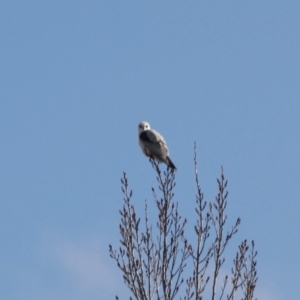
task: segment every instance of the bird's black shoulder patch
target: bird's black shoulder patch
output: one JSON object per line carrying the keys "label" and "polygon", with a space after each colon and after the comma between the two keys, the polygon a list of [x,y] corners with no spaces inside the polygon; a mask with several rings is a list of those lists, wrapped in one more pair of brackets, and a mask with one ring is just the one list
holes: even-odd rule
{"label": "bird's black shoulder patch", "polygon": [[152,142],[149,137],[147,133],[147,129],[146,131],[142,131],[140,134],[140,136],[139,136],[142,141],[151,142]]}

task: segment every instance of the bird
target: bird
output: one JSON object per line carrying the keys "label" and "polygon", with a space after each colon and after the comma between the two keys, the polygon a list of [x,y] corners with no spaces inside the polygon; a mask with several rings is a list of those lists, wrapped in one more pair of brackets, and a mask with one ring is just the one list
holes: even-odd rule
{"label": "bird", "polygon": [[161,134],[154,130],[150,128],[150,124],[144,121],[138,124],[138,128],[139,140],[139,144],[143,152],[146,156],[156,160],[164,163],[174,171],[178,170],[177,169],[174,164],[171,160],[169,156],[169,151],[166,142]]}

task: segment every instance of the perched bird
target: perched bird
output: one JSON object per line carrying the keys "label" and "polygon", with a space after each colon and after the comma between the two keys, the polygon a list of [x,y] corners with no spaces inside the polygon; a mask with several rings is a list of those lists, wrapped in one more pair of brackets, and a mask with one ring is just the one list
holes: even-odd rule
{"label": "perched bird", "polygon": [[173,171],[177,170],[175,166],[171,160],[169,156],[169,151],[166,143],[162,135],[150,128],[150,124],[147,122],[142,122],[138,125],[139,139],[139,144],[143,151],[145,155],[151,158],[155,159],[159,162],[163,162],[169,166]]}

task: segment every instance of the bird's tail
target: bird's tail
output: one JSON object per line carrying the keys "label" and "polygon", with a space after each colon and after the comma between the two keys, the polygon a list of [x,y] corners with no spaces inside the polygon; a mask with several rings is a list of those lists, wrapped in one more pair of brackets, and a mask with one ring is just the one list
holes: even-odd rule
{"label": "bird's tail", "polygon": [[168,167],[170,167],[173,171],[177,171],[177,169],[175,165],[173,163],[169,157],[167,157],[167,163]]}

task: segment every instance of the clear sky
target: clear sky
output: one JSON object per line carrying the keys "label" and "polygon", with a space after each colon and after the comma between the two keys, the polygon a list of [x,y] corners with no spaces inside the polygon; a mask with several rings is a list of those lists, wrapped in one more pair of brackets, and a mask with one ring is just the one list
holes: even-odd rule
{"label": "clear sky", "polygon": [[196,186],[193,173],[193,142],[197,141],[200,179],[206,200],[211,201],[217,193],[216,181],[222,165],[229,182],[228,216],[232,222],[239,216],[242,220],[240,230],[227,254],[228,262],[234,258],[236,244],[245,239],[254,239],[259,252],[257,297],[263,300],[277,300],[298,299],[300,291],[300,198],[300,1],[36,1],[2,0],[0,6],[0,168],[0,242],[0,298],[13,300],[114,299],[114,295],[128,295],[119,271],[108,255],[108,244],[118,245],[119,210],[122,205],[120,178],[125,170],[134,193],[133,201],[142,216],[146,197],[151,204],[151,187],[156,185],[154,172],[138,146],[136,125],[144,119],[163,134],[169,145],[172,159],[178,168],[175,200],[179,202],[181,214],[191,220],[194,216]]}

